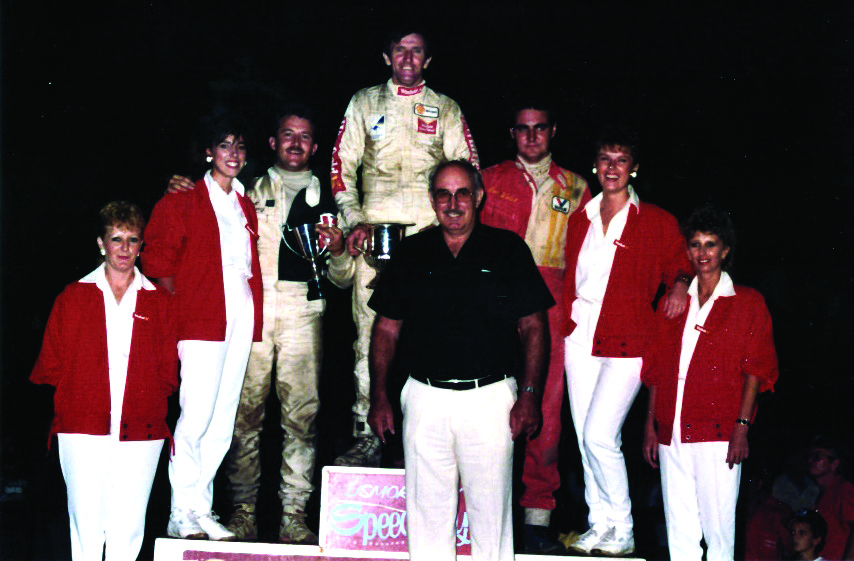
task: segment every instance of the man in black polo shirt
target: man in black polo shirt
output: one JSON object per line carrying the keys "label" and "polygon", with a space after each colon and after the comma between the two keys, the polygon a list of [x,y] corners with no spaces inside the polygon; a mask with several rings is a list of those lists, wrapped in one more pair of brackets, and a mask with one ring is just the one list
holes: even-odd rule
{"label": "man in black polo shirt", "polygon": [[465,492],[471,534],[473,559],[512,560],[511,476],[513,440],[522,433],[533,435],[540,424],[539,387],[547,355],[548,329],[546,311],[554,302],[524,241],[514,233],[477,224],[476,211],[483,197],[483,181],[475,168],[465,160],[441,163],[430,176],[430,198],[440,225],[405,239],[395,253],[368,305],[377,312],[371,340],[371,408],[368,422],[382,440],[387,432],[394,433],[393,415],[386,393],[387,372],[396,353],[408,378],[401,395],[407,498],[407,529],[410,559],[455,560],[455,523],[459,480]]}

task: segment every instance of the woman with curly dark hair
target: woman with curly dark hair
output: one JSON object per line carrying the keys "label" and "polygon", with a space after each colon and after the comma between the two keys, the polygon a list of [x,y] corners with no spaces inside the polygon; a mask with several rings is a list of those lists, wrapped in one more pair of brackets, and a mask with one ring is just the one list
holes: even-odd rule
{"label": "woman with curly dark hair", "polygon": [[154,208],[146,233],[147,244],[142,256],[145,271],[174,294],[178,339],[177,349],[181,361],[180,416],[176,424],[174,452],[169,468],[172,491],[172,511],[166,533],[173,537],[233,540],[236,536],[223,526],[212,511],[213,479],[231,443],[237,408],[252,342],[260,340],[262,320],[262,284],[257,242],[258,223],[254,205],[244,194],[244,187],[236,177],[247,161],[243,131],[225,119],[213,123],[205,151],[211,168],[193,190],[167,194]]}

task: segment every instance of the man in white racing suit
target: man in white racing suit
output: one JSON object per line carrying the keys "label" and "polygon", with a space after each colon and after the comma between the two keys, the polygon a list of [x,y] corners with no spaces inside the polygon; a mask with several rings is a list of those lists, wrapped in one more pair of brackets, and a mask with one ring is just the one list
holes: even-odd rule
{"label": "man in white racing suit", "polygon": [[[453,100],[428,88],[421,75],[431,61],[429,46],[422,33],[403,27],[391,34],[385,44],[383,58],[392,71],[392,77],[387,83],[361,90],[353,96],[346,111],[333,152],[332,171],[332,190],[346,226],[351,231],[346,243],[351,255],[357,255],[370,237],[370,223],[395,222],[413,224],[406,230],[407,236],[435,223],[435,215],[428,195],[429,173],[438,163],[449,160],[464,159],[478,166],[477,152],[460,108]],[[377,273],[359,256],[356,266],[353,296],[353,315],[357,330],[355,376],[356,398],[353,408],[355,445],[336,460],[335,465],[378,466],[381,458],[381,444],[366,422],[370,404],[368,361],[371,330],[375,315],[367,303],[373,291],[365,286]],[[356,186],[357,170],[362,165],[362,203]]]}

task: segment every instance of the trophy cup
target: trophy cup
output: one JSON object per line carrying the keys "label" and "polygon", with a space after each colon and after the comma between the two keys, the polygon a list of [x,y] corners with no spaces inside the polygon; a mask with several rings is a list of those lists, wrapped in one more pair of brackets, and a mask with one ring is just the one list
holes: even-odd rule
{"label": "trophy cup", "polygon": [[308,260],[312,265],[313,278],[308,281],[308,289],[307,300],[312,301],[326,298],[321,291],[322,259],[327,250],[320,246],[319,236],[315,224],[304,224],[293,228],[286,225],[282,227],[282,238],[288,248],[298,256]]}
{"label": "trophy cup", "polygon": [[385,268],[392,256],[392,254],[404,237],[406,227],[415,225],[411,223],[374,223],[369,225],[372,227],[372,242],[371,249],[364,253],[365,260],[368,265],[377,270],[377,274],[366,286],[370,289],[375,289],[380,275]]}

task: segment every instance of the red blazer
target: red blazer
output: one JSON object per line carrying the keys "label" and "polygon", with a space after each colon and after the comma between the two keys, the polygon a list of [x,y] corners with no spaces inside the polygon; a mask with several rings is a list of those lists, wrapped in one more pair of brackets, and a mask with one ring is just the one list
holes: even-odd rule
{"label": "red blazer", "polygon": [[[678,229],[676,219],[665,211],[651,204],[639,203],[639,208],[630,205],[627,221],[617,248],[594,338],[592,355],[603,357],[642,357],[650,340],[654,314],[652,303],[660,284],[664,283],[670,289],[678,277],[694,275],[687,257],[684,240]],[[579,254],[590,225],[586,212],[580,210],[571,215],[568,227],[566,250],[566,276],[564,292],[565,335],[570,335],[576,326],[571,317],[572,306],[576,298],[576,269]]]}
{"label": "red blazer", "polygon": [[[156,204],[144,233],[145,245],[141,255],[145,274],[153,278],[174,277],[178,340],[225,341],[226,316],[219,229],[205,180],[198,180],[193,190],[166,195]],[[236,194],[247,220],[251,243],[251,276],[249,283],[254,303],[254,328],[253,341],[261,341],[262,311],[262,280],[257,246],[258,226],[254,205],[247,197]]]}
{"label": "red blazer", "polygon": [[[680,423],[681,442],[728,441],[739,415],[745,376],[754,375],[761,380],[760,391],[771,390],[778,376],[778,365],[773,339],[771,318],[762,296],[751,288],[735,286],[736,295],[717,298],[701,332],[687,372]],[[657,386],[655,417],[659,442],[664,445],[671,444],[675,410],[682,337],[687,317],[687,310],[679,317],[669,321],[661,314],[657,314],[655,326],[656,341],[644,359],[641,380],[648,386]]]}
{"label": "red blazer", "polygon": [[[111,403],[110,396],[106,317],[102,292],[95,284],[78,282],[68,286],[56,300],[48,322],[40,354],[30,379],[34,383],[56,385],[51,433],[77,433],[99,435],[109,435]],[[119,440],[155,440],[170,438],[170,432],[166,424],[167,397],[177,389],[177,353],[173,319],[169,309],[171,299],[165,290],[139,290],[135,309]]]}

